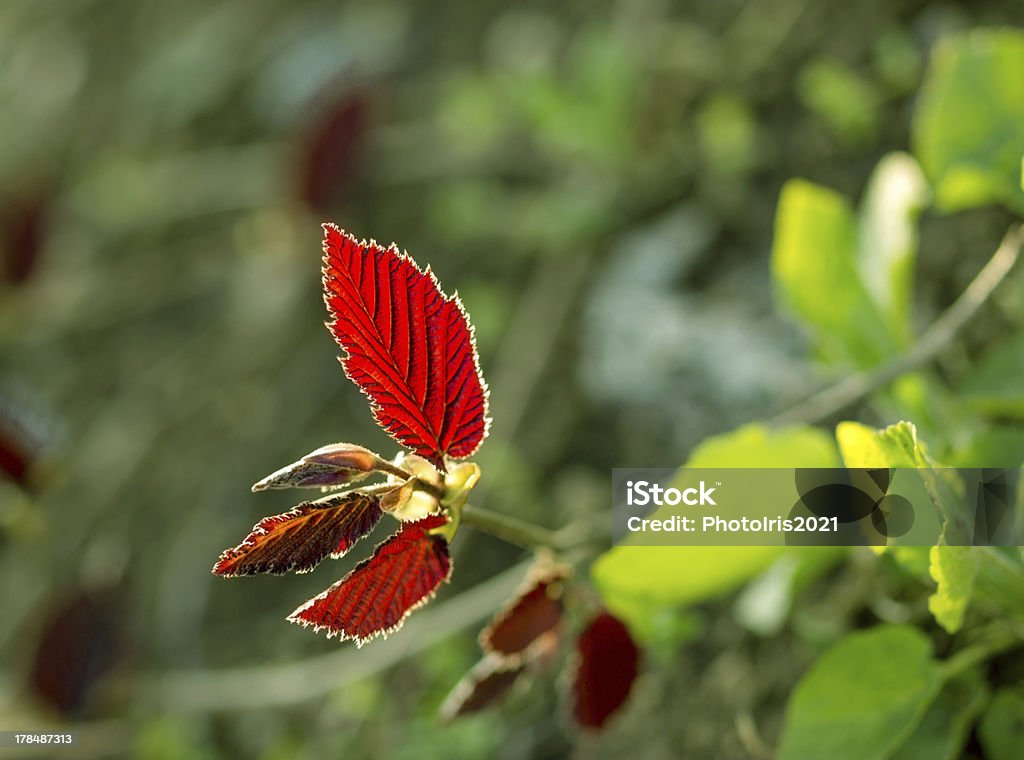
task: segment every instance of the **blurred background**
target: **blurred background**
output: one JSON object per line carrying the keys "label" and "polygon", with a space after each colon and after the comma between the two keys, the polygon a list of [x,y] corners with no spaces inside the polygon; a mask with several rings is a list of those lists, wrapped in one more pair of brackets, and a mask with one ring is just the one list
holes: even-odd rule
{"label": "blurred background", "polygon": [[[554,528],[578,518],[604,519],[611,466],[678,466],[702,438],[788,407],[822,382],[799,330],[779,316],[772,302],[768,265],[775,205],[783,181],[800,175],[857,198],[880,156],[909,146],[909,118],[931,46],[947,32],[1023,21],[1018,0],[818,2],[787,0],[583,3],[230,1],[8,0],[0,5],[0,656],[0,729],[73,726],[81,738],[63,757],[213,758],[614,756],[628,746],[644,757],[750,757],[734,708],[755,696],[769,706],[764,730],[771,740],[786,691],[806,663],[785,638],[755,643],[724,613],[705,611],[703,649],[661,652],[629,713],[598,743],[568,729],[554,676],[492,713],[443,727],[434,716],[446,693],[479,656],[475,631],[522,576],[522,551],[466,530],[454,544],[455,576],[415,627],[358,651],[283,622],[290,610],[340,577],[363,552],[305,575],[224,580],[209,573],[219,551],[238,542],[261,516],[290,509],[294,493],[250,494],[251,483],[324,443],[351,440],[390,456],[395,450],[338,364],[320,296],[320,221],[331,220],[360,237],[397,242],[463,298],[474,323],[495,422],[477,459],[485,474],[476,503]],[[923,325],[951,301],[993,250],[1010,217],[985,209],[924,226],[916,315]]]}

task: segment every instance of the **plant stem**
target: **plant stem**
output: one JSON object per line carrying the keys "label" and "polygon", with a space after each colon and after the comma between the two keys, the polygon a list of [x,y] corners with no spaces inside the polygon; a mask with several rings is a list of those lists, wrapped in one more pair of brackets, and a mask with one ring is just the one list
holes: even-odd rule
{"label": "plant stem", "polygon": [[925,331],[909,351],[889,363],[869,372],[858,372],[827,388],[771,419],[768,425],[775,426],[819,422],[888,385],[899,376],[928,362],[957,337],[963,328],[977,313],[1017,262],[1024,239],[1021,225],[1014,225],[1006,234],[996,252],[956,301]]}
{"label": "plant stem", "polygon": [[519,563],[471,587],[429,606],[408,620],[400,636],[393,636],[362,649],[349,646],[299,660],[269,663],[245,667],[181,669],[149,674],[142,679],[139,697],[148,706],[174,712],[217,712],[282,708],[321,698],[359,680],[368,678],[447,639],[451,635],[490,616],[499,602],[513,593],[532,563],[532,559]]}
{"label": "plant stem", "polygon": [[556,532],[514,517],[498,513],[468,504],[462,508],[461,518],[463,522],[481,531],[522,547],[531,549],[544,548],[555,550],[563,548],[563,542]]}

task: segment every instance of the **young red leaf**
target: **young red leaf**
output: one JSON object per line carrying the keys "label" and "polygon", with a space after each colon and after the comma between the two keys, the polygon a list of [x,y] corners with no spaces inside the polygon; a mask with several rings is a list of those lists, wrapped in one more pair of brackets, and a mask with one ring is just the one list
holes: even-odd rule
{"label": "young red leaf", "polygon": [[569,568],[561,565],[548,565],[531,574],[524,586],[510,604],[496,614],[492,621],[480,634],[480,645],[487,652],[492,652],[506,658],[517,657],[541,635],[557,628],[561,620],[563,609],[562,596],[563,584],[569,573]]}
{"label": "young red leaf", "polygon": [[442,721],[447,722],[461,716],[477,712],[497,704],[504,699],[523,673],[526,667],[524,663],[512,664],[499,656],[487,655],[459,681],[446,698],[438,712]]}
{"label": "young red leaf", "polygon": [[598,730],[622,706],[629,694],[638,672],[640,652],[625,625],[610,613],[602,612],[594,618],[580,636],[578,642],[579,661],[573,684],[573,715],[578,724],[585,728]]}
{"label": "young red leaf", "polygon": [[282,574],[292,570],[301,573],[308,572],[329,555],[336,558],[346,553],[356,541],[373,530],[383,514],[377,496],[354,492],[347,492],[312,502],[304,502],[288,512],[263,518],[239,546],[223,551],[212,572],[224,576],[237,576],[264,573]]}
{"label": "young red leaf", "polygon": [[325,224],[323,281],[327,308],[331,318],[327,325],[344,352],[341,362],[347,375],[369,397],[375,421],[396,440],[444,471],[444,457],[463,458],[474,453],[488,432],[487,391],[481,375],[471,327],[458,296],[446,297],[430,270],[423,271],[393,244],[388,248],[358,240],[331,224]]}
{"label": "young red leaf", "polygon": [[438,587],[450,577],[451,567],[447,543],[442,537],[429,533],[447,523],[445,515],[433,514],[414,522],[405,523],[398,532],[379,545],[372,556],[358,565],[343,579],[297,609],[288,617],[289,621],[305,626],[313,626],[314,630],[327,629],[329,637],[336,635],[343,639],[354,639],[360,646],[378,635],[385,635],[398,629],[410,613],[430,599]]}
{"label": "young red leaf", "polygon": [[274,472],[252,486],[253,492],[271,489],[327,487],[339,486],[360,481],[379,469],[388,466],[379,456],[361,446],[344,443],[338,443],[322,447],[308,454],[301,459]]}

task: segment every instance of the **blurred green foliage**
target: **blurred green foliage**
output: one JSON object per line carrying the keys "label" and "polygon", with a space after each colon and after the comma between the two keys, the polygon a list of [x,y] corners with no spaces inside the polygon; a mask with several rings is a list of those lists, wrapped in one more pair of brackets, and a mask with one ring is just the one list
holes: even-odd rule
{"label": "blurred green foliage", "polygon": [[[223,582],[208,573],[216,555],[260,517],[292,507],[288,494],[249,495],[251,482],[327,441],[357,441],[389,455],[394,450],[338,367],[319,296],[319,222],[328,217],[359,236],[397,242],[462,296],[475,326],[496,422],[478,460],[485,475],[474,500],[550,527],[606,520],[608,468],[625,463],[833,464],[924,457],[903,418],[915,422],[934,462],[1018,467],[1024,459],[1018,382],[1024,287],[1015,280],[938,360],[846,412],[863,425],[775,431],[755,422],[803,398],[823,381],[896,358],[962,290],[1023,206],[1024,65],[1017,0],[835,4],[789,0],[541,6],[494,3],[156,2],[46,0],[0,4],[0,443],[14,430],[30,470],[18,483],[0,480],[0,724],[21,728],[74,724],[84,757],[500,757],[693,757],[820,757],[826,739],[838,757],[1019,756],[1021,655],[1005,648],[953,674],[948,665],[989,626],[1019,621],[1024,580],[1018,551],[978,552],[973,576],[944,552],[653,551],[617,547],[593,565],[595,587],[648,645],[648,667],[625,711],[599,739],[578,736],[565,722],[555,674],[514,695],[500,711],[442,728],[434,715],[446,692],[476,660],[475,629],[501,602],[471,596],[476,585],[520,560],[520,551],[466,529],[453,544],[455,575],[414,647],[415,628],[353,654],[282,621],[293,606],[339,578],[359,555],[302,576]],[[55,632],[58,648],[80,643],[85,686],[71,714],[57,714],[30,681],[31,663],[68,599],[83,591],[109,594],[120,629],[114,667],[92,673],[99,639],[90,618]]]}

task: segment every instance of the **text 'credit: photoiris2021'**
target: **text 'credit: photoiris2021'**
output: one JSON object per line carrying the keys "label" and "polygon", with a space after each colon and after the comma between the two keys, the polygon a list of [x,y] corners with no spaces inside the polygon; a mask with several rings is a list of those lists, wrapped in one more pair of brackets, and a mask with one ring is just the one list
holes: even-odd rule
{"label": "text 'credit: photoiris2021'", "polygon": [[933,546],[939,541],[945,515],[956,515],[956,531],[947,530],[942,540],[949,545],[1024,546],[1020,470],[993,468],[891,468],[859,469],[837,468],[650,468],[613,470],[612,534],[617,543],[657,546],[793,545],[872,546]]}

